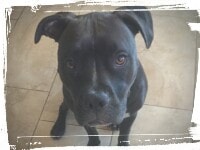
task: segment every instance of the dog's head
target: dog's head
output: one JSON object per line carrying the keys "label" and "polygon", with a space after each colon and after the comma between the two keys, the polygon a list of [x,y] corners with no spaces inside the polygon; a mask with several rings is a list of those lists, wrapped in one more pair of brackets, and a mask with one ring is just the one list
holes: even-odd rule
{"label": "dog's head", "polygon": [[[134,38],[136,34],[140,31],[144,39],[147,48],[149,48],[153,39],[153,27],[150,12],[146,11],[122,11],[120,9],[112,13],[98,12],[91,13],[84,15],[77,16],[72,13],[66,12],[61,12],[43,19],[38,25],[35,36],[35,43],[38,43],[42,35],[52,38],[59,43],[58,56],[58,71],[62,80],[65,94],[69,96],[67,100],[70,108],[74,111],[77,121],[82,125],[110,124],[108,123],[119,124],[123,119],[124,115],[126,112],[127,99],[129,95],[129,91],[134,82],[137,75],[138,65],[138,61],[135,41]],[[146,9],[143,7],[125,7],[122,9],[135,9],[139,8]]]}

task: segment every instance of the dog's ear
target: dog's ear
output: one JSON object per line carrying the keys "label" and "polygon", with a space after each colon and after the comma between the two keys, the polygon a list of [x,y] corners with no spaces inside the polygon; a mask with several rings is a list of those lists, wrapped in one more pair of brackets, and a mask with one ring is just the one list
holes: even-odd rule
{"label": "dog's ear", "polygon": [[[140,31],[143,37],[146,44],[146,47],[149,48],[153,40],[154,33],[153,32],[153,24],[151,15],[149,11],[146,10],[144,10],[148,8],[141,6],[125,6],[127,7],[122,7],[118,8],[118,10],[114,12],[113,13],[119,17],[128,27],[134,34],[136,34]],[[138,10],[141,9],[143,10]]]}
{"label": "dog's ear", "polygon": [[75,15],[73,13],[65,12],[60,12],[55,14],[54,15],[43,18],[38,25],[35,34],[35,40],[34,38],[35,43],[38,43],[40,40],[42,35],[48,36],[49,37],[53,39],[54,39],[57,43],[62,33],[66,27],[69,22],[75,18]]}

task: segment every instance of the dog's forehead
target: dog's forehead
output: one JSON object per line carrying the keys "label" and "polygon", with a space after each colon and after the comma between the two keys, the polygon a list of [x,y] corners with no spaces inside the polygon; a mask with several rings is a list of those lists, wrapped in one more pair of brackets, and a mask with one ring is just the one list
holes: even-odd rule
{"label": "dog's forehead", "polygon": [[124,49],[131,46],[134,42],[133,34],[132,34],[128,28],[118,17],[111,13],[102,13],[94,12],[96,13],[92,13],[77,17],[77,19],[69,24],[64,33],[63,32],[62,40],[60,40],[66,44],[64,45],[66,45],[72,49],[74,49],[73,47],[77,48],[78,49],[88,49],[89,47],[93,48],[97,48],[102,47],[100,48],[105,49],[107,47],[115,49],[117,46],[119,50],[120,49]]}

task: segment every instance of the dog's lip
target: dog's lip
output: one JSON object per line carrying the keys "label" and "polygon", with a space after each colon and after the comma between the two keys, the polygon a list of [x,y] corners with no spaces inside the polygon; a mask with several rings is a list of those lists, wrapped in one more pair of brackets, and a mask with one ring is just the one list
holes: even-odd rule
{"label": "dog's lip", "polygon": [[101,120],[94,120],[88,123],[89,126],[100,126],[98,125],[102,126],[106,126],[111,124],[112,123]]}

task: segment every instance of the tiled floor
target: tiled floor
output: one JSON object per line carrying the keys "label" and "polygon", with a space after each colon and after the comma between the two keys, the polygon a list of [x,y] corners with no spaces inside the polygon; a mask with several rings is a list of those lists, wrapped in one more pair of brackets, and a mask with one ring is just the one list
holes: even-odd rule
{"label": "tiled floor", "polygon": [[[9,40],[7,60],[8,64],[6,88],[6,97],[8,132],[10,145],[17,145],[18,149],[22,148],[50,146],[86,145],[88,140],[85,130],[77,124],[71,111],[67,118],[67,125],[65,135],[62,139],[55,141],[48,137],[51,128],[57,116],[59,106],[62,100],[61,82],[57,73],[57,44],[49,38],[43,37],[39,44],[35,45],[33,41],[36,27],[38,23],[44,16],[47,16],[55,12],[44,12],[47,11],[72,11],[78,14],[86,13],[89,10],[111,10],[115,7],[79,6],[75,4],[70,7],[56,6],[49,6],[43,7],[36,13],[31,12],[29,7],[15,7],[11,17],[12,30],[9,36]],[[191,32],[187,22],[197,22],[197,12],[190,10],[188,11],[153,11],[152,13],[154,24],[155,37],[152,45],[150,49],[146,50],[143,40],[139,34],[136,38],[139,57],[143,65],[148,78],[149,86],[148,95],[144,106],[140,111],[131,131],[130,141],[130,145],[162,144],[190,142],[188,129],[191,124],[190,122],[192,114],[193,102],[195,83],[197,54],[197,45],[199,45],[199,38],[195,32]],[[105,128],[98,129],[101,135],[101,145],[117,145],[117,132],[113,132]]]}

